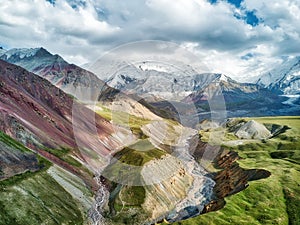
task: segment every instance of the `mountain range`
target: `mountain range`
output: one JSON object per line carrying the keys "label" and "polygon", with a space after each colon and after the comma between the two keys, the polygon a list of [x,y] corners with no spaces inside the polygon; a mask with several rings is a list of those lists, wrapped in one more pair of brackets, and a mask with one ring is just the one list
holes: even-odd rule
{"label": "mountain range", "polygon": [[299,95],[300,93],[300,57],[298,56],[299,57],[289,58],[283,61],[283,63],[272,69],[268,72],[262,75],[256,82],[256,83],[268,88],[269,89],[275,92],[286,95]]}
{"label": "mountain range", "polygon": [[[198,122],[190,119],[197,116],[198,120],[212,117],[215,112],[226,110],[230,115],[241,116],[295,114],[299,113],[298,101],[286,105],[287,98],[269,85],[240,83],[223,74],[196,74],[188,67],[181,71],[169,65],[165,66],[144,62],[134,65],[123,62],[119,65],[120,70],[116,72],[93,70],[89,71],[67,62],[58,55],[54,55],[43,48],[35,49],[0,50],[0,157],[5,163],[0,163],[0,188],[10,196],[20,199],[19,206],[34,217],[32,224],[39,224],[44,218],[40,215],[51,214],[44,217],[52,223],[81,224],[73,221],[90,220],[95,224],[105,221],[111,224],[153,224],[164,221],[173,222],[184,220],[205,213],[221,209],[225,204],[224,198],[244,190],[250,181],[270,177],[270,172],[260,169],[242,169],[237,162],[239,158],[237,153],[201,141],[198,129],[194,129]],[[267,138],[272,135],[263,125],[252,121],[248,123],[238,123],[239,127],[235,133],[256,137],[258,129]],[[4,207],[0,196],[0,208],[4,213],[0,214],[0,219],[12,224],[16,221],[25,220],[29,216],[21,214],[11,215],[11,211]],[[57,204],[52,202],[56,200],[45,193],[45,187],[51,187],[51,195],[66,198]],[[31,211],[22,202],[27,203],[28,196],[33,196]],[[218,122],[228,124],[226,114]],[[206,167],[200,163],[202,159],[211,164]],[[26,183],[33,181],[41,187]],[[56,210],[59,205],[62,209]]]}
{"label": "mountain range", "polygon": [[[113,98],[122,94],[122,100],[117,102],[130,102],[123,108],[130,108],[131,100],[135,95],[140,103],[146,101],[141,108],[154,111],[161,116],[157,107],[164,110],[168,116],[178,117],[190,116],[189,108],[197,108],[192,112],[193,116],[198,115],[200,120],[205,119],[209,113],[209,101],[215,98],[224,98],[225,109],[229,116],[251,116],[274,115],[294,115],[299,113],[296,96],[299,92],[299,74],[300,68],[299,57],[287,60],[283,64],[263,75],[254,83],[240,83],[223,74],[208,73],[200,74],[196,73],[191,67],[187,66],[180,70],[175,66],[149,61],[132,64],[125,62],[109,62],[104,65],[94,65],[90,67],[91,72],[75,65],[67,63],[62,57],[49,53],[45,48],[37,48],[33,49],[13,49],[6,51],[2,49],[0,53],[0,59],[20,66],[33,73],[45,78],[57,87],[83,101],[90,101],[101,100],[101,93],[106,93],[103,102],[108,105],[107,96]],[[282,95],[293,95],[294,99],[290,100]],[[117,71],[110,71],[113,67]]]}
{"label": "mountain range", "polygon": [[[267,84],[263,82],[267,80],[266,75],[262,75],[259,81],[252,83],[240,83],[223,74],[209,73],[200,74],[188,67],[179,70],[176,66],[161,64],[156,62],[148,61],[134,64],[123,62],[111,62],[111,68],[115,68],[116,71],[108,72],[104,68],[109,67],[95,64],[89,68],[109,85],[126,93],[131,94],[135,94],[143,98],[149,103],[154,106],[172,112],[177,111],[177,117],[194,117],[198,115],[200,121],[211,116],[215,104],[211,103],[217,101],[219,105],[226,104],[222,107],[229,117],[250,116],[283,115],[299,115],[299,108],[297,104],[293,104],[294,100],[284,96],[285,93],[294,94],[298,93],[298,79],[295,74],[300,71],[296,64],[297,58],[287,65],[281,65],[290,73],[294,73],[293,77],[278,72],[275,77],[271,74]],[[277,84],[277,78],[281,83]]]}

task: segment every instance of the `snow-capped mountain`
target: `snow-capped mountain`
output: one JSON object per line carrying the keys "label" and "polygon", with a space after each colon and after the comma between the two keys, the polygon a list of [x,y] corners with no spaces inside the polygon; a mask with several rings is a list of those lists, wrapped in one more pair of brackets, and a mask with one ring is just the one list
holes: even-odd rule
{"label": "snow-capped mountain", "polygon": [[[288,99],[273,89],[269,89],[260,84],[247,83],[240,83],[223,74],[209,73],[198,73],[188,66],[179,68],[172,65],[166,65],[149,61],[150,62],[128,63],[124,62],[116,63],[106,63],[90,68],[111,86],[130,94],[136,94],[147,100],[151,105],[166,111],[177,112],[181,117],[191,113],[208,116],[207,112],[211,111],[211,101],[219,101],[224,98],[223,109],[227,111],[228,116],[248,116],[277,115],[295,114],[299,112],[292,104],[284,104]],[[268,82],[267,77],[260,81]]]}
{"label": "snow-capped mountain", "polygon": [[22,59],[31,57],[37,54],[38,51],[42,49],[40,48],[15,48],[7,51],[4,50],[2,53],[2,55],[5,55],[6,60],[15,60],[11,58],[17,58]]}
{"label": "snow-capped mountain", "polygon": [[79,67],[73,64],[70,64],[67,62],[60,56],[56,54],[54,55],[49,52],[43,48],[35,48],[25,49],[12,49],[5,52],[0,56],[0,59],[22,67],[29,71],[49,80],[51,83],[60,88],[67,93],[71,94],[81,100],[92,100],[97,99],[100,90],[107,86],[99,78],[90,72]]}
{"label": "snow-capped mountain", "polygon": [[[94,74],[73,64],[67,63],[63,58],[58,55],[53,55],[43,48],[36,48],[32,49],[12,49],[7,51],[3,50],[0,59],[20,66],[47,79],[53,84],[81,100],[99,100],[103,102],[112,102],[116,95],[119,95],[119,90],[138,97],[133,99],[124,96],[118,100],[125,108],[131,108],[130,103],[138,101],[140,96],[152,105],[144,104],[148,107],[160,108],[172,113],[177,111],[174,109],[170,109],[170,102],[175,102],[179,103],[182,110],[181,115],[190,108],[189,104],[196,105],[198,112],[207,111],[207,101],[212,96],[219,95],[223,95],[226,103],[227,110],[233,112],[234,116],[249,115],[281,115],[293,112],[295,104],[288,104],[287,99],[279,96],[283,93],[286,94],[291,94],[299,93],[299,58],[295,58],[287,61],[284,67],[280,67],[264,76],[255,84],[243,84],[235,81],[229,77],[223,74],[209,73],[198,73],[190,66],[174,65],[164,64],[159,62],[149,61],[130,63],[124,61],[120,62],[100,62],[100,65],[95,64],[89,68]],[[127,107],[124,106],[125,102],[128,102]],[[108,87],[103,81],[113,88]]]}
{"label": "snow-capped mountain", "polygon": [[210,84],[204,88],[198,91],[193,93],[183,100],[182,102],[192,103],[197,107],[199,112],[206,109],[204,108],[211,107],[218,108],[218,105],[212,106],[213,102],[217,100],[224,99],[224,103],[226,107],[227,115],[231,117],[242,116],[247,116],[274,115],[281,115],[287,112],[289,107],[284,108],[283,102],[287,99],[272,92],[272,91],[257,84],[245,83],[241,83],[223,80],[218,82],[214,82]]}
{"label": "snow-capped mountain", "polygon": [[[118,110],[115,105],[118,105],[121,110],[124,111],[129,112],[134,115],[149,119],[157,118],[158,117],[146,107],[138,102],[134,99],[108,86],[94,74],[76,65],[67,63],[61,56],[52,54],[43,48],[35,48],[33,49],[12,49],[5,52],[0,56],[0,59],[19,66],[46,79],[65,92],[88,104],[92,104],[96,101],[99,101],[109,107],[114,107],[114,110]],[[155,110],[152,106],[151,110]]]}
{"label": "snow-capped mountain", "polygon": [[257,84],[264,85],[262,86],[266,87],[271,90],[281,94],[290,95],[295,95],[300,94],[300,57],[298,56],[299,57],[289,58],[275,68],[268,72],[264,74],[257,80]]}
{"label": "snow-capped mountain", "polygon": [[[192,93],[199,90],[213,82],[224,81],[236,82],[223,74],[218,74],[210,73],[200,74],[195,71],[189,66],[181,67],[179,68],[173,65],[164,64],[150,61],[145,62],[139,62],[134,64],[130,64],[125,62],[110,66],[111,70],[104,69],[103,66],[91,68],[91,70],[97,74],[100,78],[107,82],[110,86],[128,93],[133,93],[152,101],[155,100],[181,100]],[[107,64],[105,64],[108,68]]]}
{"label": "snow-capped mountain", "polygon": [[[52,83],[58,82],[61,77],[59,73],[59,70],[64,68],[70,65],[58,55],[53,55],[43,48],[20,48],[18,49],[11,49],[3,53],[0,57],[3,60],[8,62],[22,67],[29,71],[42,76],[49,76],[47,79],[50,79]],[[56,69],[58,73],[54,74],[50,77],[48,74],[52,69]]]}

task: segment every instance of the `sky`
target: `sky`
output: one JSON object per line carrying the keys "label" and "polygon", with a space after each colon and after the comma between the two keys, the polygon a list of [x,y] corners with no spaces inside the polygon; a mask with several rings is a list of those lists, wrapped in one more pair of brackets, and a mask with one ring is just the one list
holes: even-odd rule
{"label": "sky", "polygon": [[52,53],[59,54],[69,62],[80,65],[93,61],[106,52],[123,44],[137,41],[154,40],[174,42],[196,55],[200,62],[205,64],[213,72],[224,73],[239,81],[247,81],[270,69],[288,57],[300,55],[300,0],[294,0],[140,0],[130,0],[126,1],[106,0],[0,0],[0,45],[7,49],[11,48],[32,47],[44,47]]}

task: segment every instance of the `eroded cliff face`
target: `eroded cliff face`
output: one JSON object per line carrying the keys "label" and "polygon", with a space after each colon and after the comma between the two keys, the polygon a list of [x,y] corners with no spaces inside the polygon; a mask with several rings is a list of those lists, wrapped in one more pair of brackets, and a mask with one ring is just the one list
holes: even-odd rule
{"label": "eroded cliff face", "polygon": [[[267,178],[272,174],[270,172],[262,169],[244,169],[240,167],[237,161],[241,159],[236,152],[227,150],[223,148],[219,148],[216,156],[213,162],[215,168],[219,170],[218,172],[212,172],[211,176],[216,183],[213,190],[213,197],[210,203],[206,205],[201,214],[219,210],[224,207],[226,203],[224,198],[231,195],[235,194],[245,189],[249,186],[249,181],[257,180]],[[215,146],[210,146],[206,143],[200,143],[196,150],[194,154],[197,160],[200,160],[204,155],[204,149],[210,148],[212,151],[218,148]]]}
{"label": "eroded cliff face", "polygon": [[158,160],[154,160],[149,163],[142,169],[141,173],[144,180],[148,183],[152,183],[152,185],[145,186],[146,195],[145,200],[142,206],[149,215],[149,221],[157,221],[161,218],[167,217],[170,211],[174,210],[176,207],[188,194],[189,187],[193,184],[194,179],[192,175],[188,173],[188,172],[182,162],[175,157],[170,155],[168,155]]}

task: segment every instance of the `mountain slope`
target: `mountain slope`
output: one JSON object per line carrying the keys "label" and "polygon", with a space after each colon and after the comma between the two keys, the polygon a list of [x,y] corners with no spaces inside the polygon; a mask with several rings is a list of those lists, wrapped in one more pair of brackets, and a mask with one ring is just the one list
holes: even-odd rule
{"label": "mountain slope", "polygon": [[13,64],[18,65],[33,73],[34,73],[48,80],[53,84],[68,93],[73,95],[77,98],[81,100],[93,100],[97,99],[97,96],[102,89],[108,87],[93,74],[73,64],[69,64],[62,58],[58,55],[53,55],[43,48],[35,48],[33,49],[12,49],[5,52],[0,58],[1,59]]}
{"label": "mountain slope", "polygon": [[277,93],[289,95],[296,95],[300,94],[300,56],[292,58],[286,60],[275,68],[265,74],[262,75],[256,82],[261,85],[268,88],[269,89],[277,92]]}
{"label": "mountain slope", "polygon": [[[0,132],[0,207],[1,211],[0,216],[0,225],[15,224],[24,224],[39,225],[43,222],[50,224],[83,224],[86,219],[85,213],[89,208],[88,202],[91,202],[92,193],[87,188],[81,179],[56,166],[52,166],[50,162],[34,153],[19,143],[8,136]],[[70,189],[74,191],[71,195]]]}
{"label": "mountain slope", "polygon": [[108,86],[94,74],[73,64],[70,64],[58,55],[53,55],[43,48],[25,49],[12,49],[5,52],[0,58],[10,63],[21,66],[27,70],[40,76],[48,80],[53,84],[65,92],[88,104],[93,104],[90,108],[94,108],[93,105],[98,101],[102,104],[116,111],[123,111],[143,118],[152,119],[159,119],[144,103],[140,103],[141,99],[138,97],[138,101],[133,98],[127,96],[119,91]]}
{"label": "mountain slope", "polygon": [[[72,99],[70,96],[54,86],[48,81],[19,67],[0,60],[0,129],[7,134],[40,153],[41,155],[75,173],[86,173],[80,169],[81,163],[88,163],[92,165],[97,162],[98,157],[107,155],[112,150],[118,149],[135,138],[127,135],[127,130],[120,127],[113,126],[106,120]],[[79,143],[81,151],[77,148]],[[81,150],[86,148],[86,152]],[[75,130],[77,133],[75,137]]]}
{"label": "mountain slope", "polygon": [[190,67],[184,68],[178,68],[173,65],[166,65],[148,61],[139,63],[132,64],[124,62],[114,65],[114,63],[110,62],[106,65],[98,64],[91,66],[91,70],[109,84],[110,86],[129,94],[136,94],[149,101],[157,101],[166,100],[179,101],[193,92],[198,90],[217,80],[226,80],[231,79],[221,74],[214,74],[210,73],[204,74],[199,74]]}
{"label": "mountain slope", "polygon": [[[187,126],[194,126],[196,122],[190,122],[192,119],[196,121],[211,117],[211,111],[221,110],[227,111],[228,116],[243,116],[276,115],[294,114],[298,113],[297,109],[287,104],[281,104],[288,99],[278,96],[278,92],[272,89],[264,88],[258,84],[242,83],[237,82],[223,74],[216,74],[212,73],[198,74],[190,68],[181,70],[172,65],[163,65],[151,61],[131,64],[124,62],[114,65],[112,61],[110,65],[95,65],[90,68],[110,85],[115,88],[130,94],[136,94],[147,100],[152,106],[162,109]],[[109,71],[106,67],[113,69],[113,71]],[[223,116],[215,115],[221,117]]]}
{"label": "mountain slope", "polygon": [[30,152],[8,136],[1,132],[0,133],[0,150],[1,148],[0,155],[0,181],[7,179],[16,175],[24,173],[29,171],[34,172],[39,171],[44,165],[40,164],[37,156]]}
{"label": "mountain slope", "polygon": [[221,96],[224,98],[224,102],[226,106],[227,113],[229,117],[236,116],[240,116],[269,115],[284,114],[289,107],[282,104],[285,99],[284,97],[281,97],[269,90],[260,86],[260,85],[244,83],[233,82],[229,80],[225,81],[215,82],[210,84],[202,90],[191,94],[183,101],[195,105],[201,111],[205,111],[209,109],[210,105],[214,98]]}

